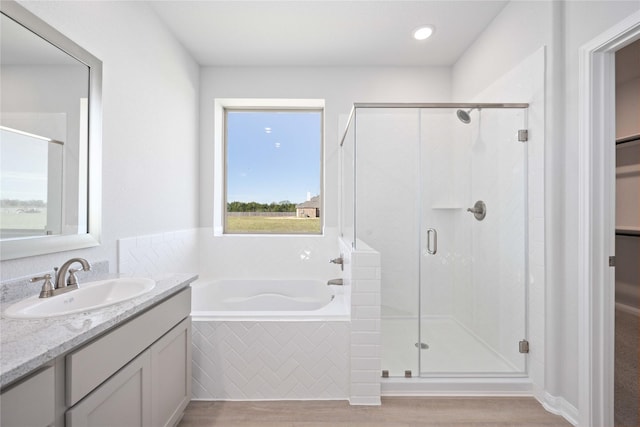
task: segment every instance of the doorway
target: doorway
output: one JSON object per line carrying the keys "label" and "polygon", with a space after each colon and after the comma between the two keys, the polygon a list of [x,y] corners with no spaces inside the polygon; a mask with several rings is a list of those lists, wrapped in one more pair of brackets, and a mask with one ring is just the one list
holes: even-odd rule
{"label": "doorway", "polygon": [[615,53],[640,38],[640,12],[634,14],[583,46],[580,50],[580,93],[579,132],[580,136],[579,157],[579,215],[578,280],[581,285],[579,291],[579,357],[580,391],[579,401],[580,413],[579,426],[613,425],[614,420],[615,274],[615,259],[610,258],[615,254],[615,201],[615,139]]}
{"label": "doorway", "polygon": [[640,266],[637,262],[640,256],[640,40],[635,42],[615,52],[616,122],[616,180],[615,251],[616,255],[615,278],[615,323],[614,368],[614,427],[636,426],[640,424],[638,404],[640,396],[639,391],[640,386],[638,364],[640,357]]}

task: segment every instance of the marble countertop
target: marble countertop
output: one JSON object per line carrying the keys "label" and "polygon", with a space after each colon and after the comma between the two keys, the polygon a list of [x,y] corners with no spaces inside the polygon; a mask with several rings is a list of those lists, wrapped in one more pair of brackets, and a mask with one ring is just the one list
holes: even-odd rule
{"label": "marble countertop", "polygon": [[[147,293],[136,298],[99,309],[69,315],[52,317],[44,319],[9,319],[0,314],[0,388],[7,385],[71,350],[85,343],[96,336],[144,311],[155,304],[185,288],[199,276],[192,274],[173,274],[153,278],[157,282],[155,287]],[[11,303],[5,303],[0,308],[3,312]],[[111,278],[118,276],[107,276]]]}

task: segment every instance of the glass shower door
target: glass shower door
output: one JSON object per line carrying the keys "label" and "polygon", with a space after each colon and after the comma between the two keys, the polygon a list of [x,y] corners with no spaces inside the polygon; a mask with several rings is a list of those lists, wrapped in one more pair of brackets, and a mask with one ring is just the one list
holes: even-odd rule
{"label": "glass shower door", "polygon": [[418,152],[420,131],[419,109],[371,108],[357,111],[355,126],[357,138],[356,155],[356,236],[381,254],[381,300],[382,368],[390,376],[404,376],[406,371],[412,371],[414,376],[418,373],[418,351],[415,345],[418,341],[419,289],[420,259],[418,252],[420,227],[419,208],[420,168]]}
{"label": "glass shower door", "polygon": [[526,109],[487,109],[470,111],[470,123],[463,123],[456,115],[456,109],[423,109],[420,113],[420,200],[420,260],[419,371],[421,376],[517,376],[526,373],[525,358],[519,351],[519,341],[526,337],[526,194],[526,142],[518,142],[518,130],[524,128]]}

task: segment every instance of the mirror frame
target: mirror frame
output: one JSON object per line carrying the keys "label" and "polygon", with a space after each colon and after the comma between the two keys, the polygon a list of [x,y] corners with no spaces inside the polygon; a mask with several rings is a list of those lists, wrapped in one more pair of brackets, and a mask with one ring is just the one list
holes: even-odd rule
{"label": "mirror frame", "polygon": [[87,150],[88,156],[87,205],[87,221],[88,229],[85,234],[45,236],[30,237],[0,241],[0,261],[91,247],[100,245],[101,239],[102,157],[102,62],[94,56],[57,30],[13,0],[1,0],[0,5],[0,12],[55,46],[85,65],[89,67],[89,102],[88,145]]}

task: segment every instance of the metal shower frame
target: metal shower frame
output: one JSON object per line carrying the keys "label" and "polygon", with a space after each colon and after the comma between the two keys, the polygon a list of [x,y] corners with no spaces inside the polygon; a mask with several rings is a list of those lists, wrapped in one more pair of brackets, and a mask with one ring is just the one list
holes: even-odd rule
{"label": "metal shower frame", "polygon": [[424,108],[443,109],[447,108],[470,109],[521,109],[530,107],[528,103],[354,103],[351,109],[344,133],[340,141],[340,146],[342,146],[345,140],[352,121],[356,111],[359,108],[417,108],[419,109]]}

